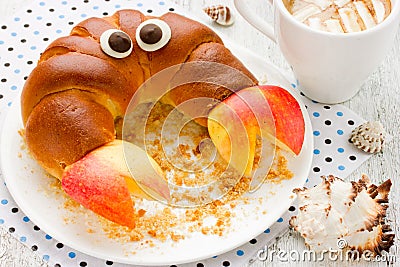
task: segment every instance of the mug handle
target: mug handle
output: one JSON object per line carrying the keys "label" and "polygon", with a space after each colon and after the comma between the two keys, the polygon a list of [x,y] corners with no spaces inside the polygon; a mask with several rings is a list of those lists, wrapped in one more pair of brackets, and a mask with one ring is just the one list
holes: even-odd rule
{"label": "mug handle", "polygon": [[[273,41],[276,42],[276,40],[273,26],[265,21],[251,10],[243,0],[234,0],[234,4],[239,13],[254,27]],[[271,5],[273,4],[273,0],[268,0],[268,1]]]}

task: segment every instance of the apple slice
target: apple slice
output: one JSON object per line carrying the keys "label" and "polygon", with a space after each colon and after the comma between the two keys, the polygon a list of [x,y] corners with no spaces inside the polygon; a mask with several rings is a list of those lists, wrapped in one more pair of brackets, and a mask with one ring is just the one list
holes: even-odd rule
{"label": "apple slice", "polygon": [[[109,220],[121,225],[131,228],[135,227],[136,216],[134,210],[134,204],[131,198],[131,193],[136,196],[150,199],[149,191],[152,196],[156,195],[158,198],[169,199],[169,189],[167,183],[162,177],[160,168],[154,160],[150,158],[144,150],[130,143],[116,140],[94,150],[78,161],[67,167],[62,176],[62,187],[69,196],[85,207]],[[148,173],[152,174],[140,179],[146,183],[138,185],[132,177],[125,160],[125,152],[129,153],[129,157],[134,157],[135,164],[128,166],[141,169],[140,173]]]}
{"label": "apple slice", "polygon": [[[207,128],[212,141],[220,154],[224,159],[227,162],[239,172],[239,174],[248,176],[251,172],[253,164],[256,144],[257,133],[259,132],[258,125],[253,123],[257,121],[257,120],[245,101],[241,97],[236,98],[230,97],[216,106],[215,106],[209,114],[208,117]],[[241,107],[240,112],[237,112],[236,107]]]}
{"label": "apple slice", "polygon": [[[250,176],[254,160],[257,134],[264,138],[271,139],[279,147],[285,150],[290,151],[297,156],[300,152],[304,141],[305,127],[303,115],[299,104],[293,96],[286,90],[277,86],[264,85],[244,89],[235,93],[220,103],[210,112],[208,120],[208,130],[211,138],[217,149],[223,158],[239,171],[243,171],[246,176]],[[247,134],[247,142],[243,138],[242,127],[244,127]],[[245,161],[247,167],[243,167]],[[238,132],[240,137],[236,136]]]}

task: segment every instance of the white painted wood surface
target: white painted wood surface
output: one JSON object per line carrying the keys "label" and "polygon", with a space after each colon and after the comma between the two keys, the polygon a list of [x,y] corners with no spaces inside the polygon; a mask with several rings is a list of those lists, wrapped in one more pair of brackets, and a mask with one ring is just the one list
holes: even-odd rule
{"label": "white painted wood surface", "polygon": [[[352,180],[358,179],[362,173],[368,174],[374,182],[378,183],[388,178],[392,179],[393,184],[388,212],[388,219],[397,236],[395,245],[390,252],[398,257],[394,266],[400,266],[400,251],[399,247],[400,225],[400,144],[399,140],[400,136],[400,36],[399,32],[391,51],[379,67],[365,82],[360,91],[354,98],[343,104],[348,107],[367,120],[376,120],[381,121],[389,133],[393,136],[393,140],[386,146],[383,154],[373,156],[348,178]],[[252,50],[262,58],[266,58],[281,68],[289,70],[288,66],[275,44],[254,29],[237,14],[235,25],[226,28],[211,24],[232,39],[238,44]],[[0,267],[16,266],[20,267],[31,266],[47,266],[40,258],[9,234],[6,229],[0,228]],[[305,248],[303,239],[296,233],[290,231],[277,239],[270,249],[288,251],[295,250],[302,252]],[[231,0],[172,0],[187,10],[200,13],[203,6],[224,3],[233,7]],[[12,15],[25,6],[33,0],[0,0],[0,22]],[[272,21],[272,11],[265,0],[245,0],[261,15],[267,20]],[[377,266],[377,264],[369,263],[356,264],[339,262],[332,262],[327,260],[323,262],[315,263],[306,262],[293,264],[289,266]],[[290,263],[276,262],[271,263],[256,261],[250,267],[273,266],[288,266]]]}

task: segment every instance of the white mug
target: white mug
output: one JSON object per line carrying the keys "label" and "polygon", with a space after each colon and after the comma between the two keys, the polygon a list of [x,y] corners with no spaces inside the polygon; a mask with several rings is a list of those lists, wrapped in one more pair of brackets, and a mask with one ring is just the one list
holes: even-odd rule
{"label": "white mug", "polygon": [[392,8],[391,12],[387,18],[376,26],[360,32],[348,33],[331,33],[314,29],[297,20],[289,12],[281,0],[269,0],[274,8],[274,21],[273,26],[256,15],[246,4],[244,0],[233,0],[239,13],[252,25],[278,44],[280,49],[287,61],[291,66],[299,85],[298,88],[308,97],[316,101],[329,104],[339,103],[350,99],[358,92],[362,84],[366,79],[380,64],[393,44],[398,28],[400,20],[400,0],[391,0]]}

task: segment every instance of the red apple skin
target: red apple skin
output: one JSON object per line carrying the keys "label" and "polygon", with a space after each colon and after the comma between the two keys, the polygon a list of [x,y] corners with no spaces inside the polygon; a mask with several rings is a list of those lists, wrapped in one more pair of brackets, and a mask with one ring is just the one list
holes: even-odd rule
{"label": "red apple skin", "polygon": [[292,151],[295,155],[299,155],[303,145],[305,133],[305,124],[303,115],[299,104],[295,98],[286,90],[278,86],[264,85],[257,87],[261,90],[269,104],[274,118],[276,131],[275,132],[275,136],[278,141],[277,145],[284,149]]}
{"label": "red apple skin", "polygon": [[124,177],[110,167],[105,160],[101,160],[94,154],[90,153],[77,162],[67,167],[62,177],[62,187],[67,194],[73,199],[85,207],[91,210],[97,214],[120,225],[126,226],[134,229],[136,217],[132,200]]}
{"label": "red apple skin", "polygon": [[[245,176],[250,174],[254,156],[254,151],[256,139],[255,134],[260,134],[261,130],[253,111],[257,112],[259,121],[260,119],[265,123],[262,133],[263,136],[268,138],[275,137],[275,141],[277,146],[294,154],[299,156],[304,141],[305,127],[304,118],[299,104],[293,96],[286,90],[278,86],[264,85],[247,88],[239,91],[229,97],[215,107],[210,113],[208,123],[208,128],[210,136],[218,150],[223,158],[235,166],[236,162],[247,162]],[[238,124],[242,124],[246,128],[248,145],[250,147],[243,147],[243,153],[236,155],[231,155],[231,148],[236,141],[237,145],[243,145],[246,143],[235,136],[235,129],[238,133]],[[243,171],[243,166],[236,166],[239,171]],[[265,105],[267,101],[269,105],[269,108]],[[235,116],[231,113],[234,112]]]}
{"label": "red apple skin", "polygon": [[258,127],[257,120],[252,109],[254,107],[262,107],[256,111],[260,114],[264,114],[263,105],[265,101],[264,97],[260,90],[255,91],[247,88],[232,95],[213,108],[209,114],[208,121],[208,131],[210,136],[220,155],[235,168],[238,172],[247,176],[251,176],[251,171],[253,166],[257,135],[260,131]]}
{"label": "red apple skin", "polygon": [[[146,151],[131,143],[120,140],[114,140],[94,150],[78,161],[66,167],[61,179],[63,189],[72,199],[101,216],[120,225],[127,226],[134,229],[136,216],[134,212],[134,204],[131,198],[132,195],[138,198],[144,198],[150,200],[158,199],[168,201],[170,194],[168,184],[164,178],[162,170],[154,160],[148,157]],[[132,170],[128,168],[127,161],[130,162]],[[132,175],[138,176],[133,179]]]}

